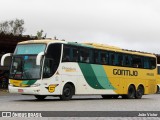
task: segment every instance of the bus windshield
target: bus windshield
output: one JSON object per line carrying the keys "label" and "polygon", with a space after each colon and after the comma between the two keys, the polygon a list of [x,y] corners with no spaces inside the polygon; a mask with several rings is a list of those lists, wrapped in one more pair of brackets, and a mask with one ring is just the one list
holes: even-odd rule
{"label": "bus windshield", "polygon": [[36,54],[37,54],[41,52],[45,51],[46,45],[47,44],[21,44],[17,45],[17,46],[14,54],[16,55],[29,54],[33,54],[31,55]]}
{"label": "bus windshield", "polygon": [[41,71],[41,66],[36,65],[36,55],[26,55],[22,56],[14,56],[13,59],[11,68],[10,73],[10,79],[22,79],[20,80],[24,79],[31,80],[36,79],[40,79]]}

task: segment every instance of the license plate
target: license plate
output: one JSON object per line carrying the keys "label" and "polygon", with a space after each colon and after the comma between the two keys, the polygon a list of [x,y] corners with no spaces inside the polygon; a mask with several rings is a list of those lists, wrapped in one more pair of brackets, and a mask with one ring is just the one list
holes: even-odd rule
{"label": "license plate", "polygon": [[18,89],[18,92],[21,93],[23,92],[23,89]]}

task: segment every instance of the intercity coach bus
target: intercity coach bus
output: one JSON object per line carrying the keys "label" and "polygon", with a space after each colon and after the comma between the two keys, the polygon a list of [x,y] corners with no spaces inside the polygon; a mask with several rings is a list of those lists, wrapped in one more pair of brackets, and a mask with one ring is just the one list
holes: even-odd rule
{"label": "intercity coach bus", "polygon": [[157,69],[156,56],[149,53],[127,50],[112,46],[102,44],[90,43],[83,43],[71,42],[56,40],[28,40],[30,41],[19,42],[13,54],[9,53],[2,56],[1,61],[1,65],[3,66],[6,57],[12,57],[12,61],[10,70],[9,81],[9,93],[19,93],[25,95],[34,95],[37,99],[42,100],[49,96],[59,96],[63,100],[70,100],[73,95],[101,95],[103,99],[116,98],[120,96],[123,98],[133,99],[131,98],[141,99],[143,94],[154,94],[157,88],[156,83]]}

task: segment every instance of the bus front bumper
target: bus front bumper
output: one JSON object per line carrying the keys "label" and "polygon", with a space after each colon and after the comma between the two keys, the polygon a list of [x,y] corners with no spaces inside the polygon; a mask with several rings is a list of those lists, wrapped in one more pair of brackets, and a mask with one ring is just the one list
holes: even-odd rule
{"label": "bus front bumper", "polygon": [[14,87],[9,85],[8,89],[9,87],[9,92],[12,93],[26,94],[36,95],[40,95],[40,87],[31,87],[33,88],[29,87]]}

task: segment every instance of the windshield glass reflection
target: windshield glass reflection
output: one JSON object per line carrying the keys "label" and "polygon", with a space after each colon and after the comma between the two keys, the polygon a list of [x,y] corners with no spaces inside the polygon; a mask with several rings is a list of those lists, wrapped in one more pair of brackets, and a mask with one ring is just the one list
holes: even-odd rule
{"label": "windshield glass reflection", "polygon": [[40,77],[41,67],[36,65],[36,56],[16,56],[14,57],[13,58],[13,62],[11,67],[10,76],[11,79],[40,79]]}

